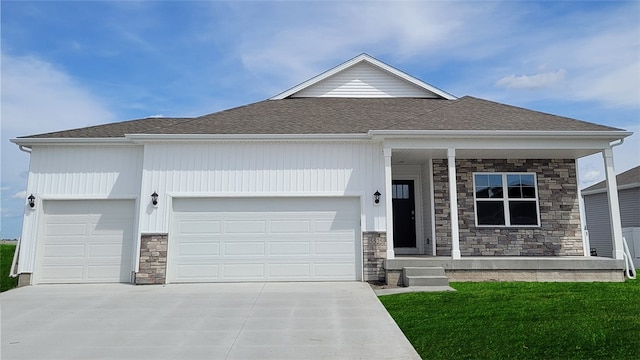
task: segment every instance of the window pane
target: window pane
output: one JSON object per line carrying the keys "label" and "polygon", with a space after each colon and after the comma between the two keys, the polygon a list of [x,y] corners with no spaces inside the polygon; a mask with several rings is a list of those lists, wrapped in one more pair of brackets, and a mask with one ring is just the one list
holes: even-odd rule
{"label": "window pane", "polygon": [[489,185],[492,187],[502,187],[502,175],[498,174],[499,175],[488,175],[489,179]]}
{"label": "window pane", "polygon": [[522,188],[522,192],[523,198],[535,198],[535,187],[533,186],[523,186]]}
{"label": "window pane", "polygon": [[489,198],[489,188],[485,186],[486,187],[476,187],[476,197],[479,198]]}
{"label": "window pane", "polygon": [[505,225],[504,214],[504,207],[502,201],[477,201],[477,209],[478,225]]}
{"label": "window pane", "polygon": [[520,183],[524,186],[534,186],[534,176],[532,175],[520,175]]}
{"label": "window pane", "polygon": [[509,186],[508,191],[508,197],[511,198],[522,198],[522,189],[518,186]]}
{"label": "window pane", "polygon": [[535,201],[510,201],[509,204],[510,219],[512,225],[537,225],[537,209]]}
{"label": "window pane", "polygon": [[521,177],[520,175],[516,175],[510,174],[512,175],[507,175],[507,180],[509,188],[510,187],[515,186],[519,186],[521,183]]}
{"label": "window pane", "polygon": [[402,185],[403,191],[402,199],[409,199],[409,185]]}
{"label": "window pane", "polygon": [[396,199],[397,197],[397,185],[392,185],[392,199]]}
{"label": "window pane", "polygon": [[484,175],[476,174],[475,177],[475,183],[476,187],[488,187],[489,184],[488,175]]}

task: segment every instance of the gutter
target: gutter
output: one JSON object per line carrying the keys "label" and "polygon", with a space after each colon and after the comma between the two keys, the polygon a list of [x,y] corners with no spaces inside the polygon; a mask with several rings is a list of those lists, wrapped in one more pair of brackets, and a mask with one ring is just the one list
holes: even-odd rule
{"label": "gutter", "polygon": [[[584,138],[593,139],[594,137],[622,141],[623,138],[633,134],[632,132],[622,131],[534,131],[494,130],[369,130],[368,135],[372,138],[378,137],[393,138],[415,138],[426,137],[451,138],[484,138],[493,139],[502,137],[517,138],[542,138],[559,137]],[[620,145],[618,144],[612,146]]]}

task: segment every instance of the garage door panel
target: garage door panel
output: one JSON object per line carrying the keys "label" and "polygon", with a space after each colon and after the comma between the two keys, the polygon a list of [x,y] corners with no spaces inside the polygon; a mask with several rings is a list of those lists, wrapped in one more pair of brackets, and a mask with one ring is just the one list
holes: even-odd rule
{"label": "garage door panel", "polygon": [[[214,281],[325,280],[354,280],[358,278],[357,274],[360,217],[359,202],[357,198],[267,198],[181,199],[173,199],[172,224],[169,237],[168,282]],[[193,243],[193,232],[198,232],[198,241],[211,244],[219,244],[221,253],[210,253],[198,259],[188,254],[195,253],[203,254],[202,250],[186,251]],[[213,276],[196,276],[195,271],[207,272],[206,267],[220,266],[220,271]],[[209,259],[211,265],[201,265],[193,269],[194,262]],[[211,224],[220,222],[223,226],[207,228]],[[189,224],[197,223],[197,230],[189,229]],[[334,270],[324,270],[332,266]]]}
{"label": "garage door panel", "polygon": [[44,235],[48,236],[79,236],[83,237],[88,235],[88,227],[83,223],[77,223],[74,219],[74,222],[65,223],[64,221],[59,221],[56,223],[49,223],[45,225]]}
{"label": "garage door panel", "polygon": [[45,245],[44,250],[47,255],[47,259],[62,258],[68,259],[69,258],[83,258],[85,253],[85,243],[80,243],[78,244],[71,244],[49,245]]}
{"label": "garage door panel", "polygon": [[224,221],[224,232],[227,234],[264,234],[266,230],[267,225],[266,221],[237,220],[239,221]]}
{"label": "garage door panel", "polygon": [[309,242],[295,241],[271,241],[269,244],[269,256],[281,256],[285,255],[292,256],[290,255],[299,256],[308,256],[310,253],[310,247],[311,247]]}
{"label": "garage door panel", "polygon": [[282,221],[274,220],[270,222],[271,228],[270,226],[271,233],[276,234],[288,234],[293,233],[304,234],[310,232],[312,222],[309,220],[294,220]]}
{"label": "garage door panel", "polygon": [[327,241],[325,242],[315,244],[315,253],[319,255],[345,255],[350,257],[354,255],[354,243],[344,242]]}
{"label": "garage door panel", "polygon": [[84,278],[84,265],[48,265],[45,267],[43,267],[44,272],[40,277],[41,282],[56,282],[62,278],[71,280],[75,280],[77,282],[81,282]]}
{"label": "garage door panel", "polygon": [[204,220],[198,221],[193,221],[183,220],[180,224],[179,232],[184,235],[197,234],[217,234],[221,233],[222,226],[221,221],[208,221]]}
{"label": "garage door panel", "polygon": [[258,255],[262,256],[265,255],[265,242],[224,242],[224,249],[223,256],[254,256]]}
{"label": "garage door panel", "polygon": [[286,279],[291,278],[296,276],[302,279],[309,278],[311,275],[311,264],[307,263],[290,263],[282,264],[276,263],[274,264],[269,264],[269,274],[271,278],[276,279]]}
{"label": "garage door panel", "polygon": [[179,244],[179,253],[176,255],[180,257],[185,256],[218,256],[220,253],[220,244],[216,242],[212,242],[195,242],[183,243]]}
{"label": "garage door panel", "polygon": [[134,223],[134,202],[127,200],[58,200],[43,202],[43,235],[38,240],[36,267],[34,276],[36,283],[81,283],[104,282],[129,282],[132,269],[132,254]]}
{"label": "garage door panel", "polygon": [[231,264],[224,264],[222,267],[223,271],[223,275],[225,278],[246,279],[256,279],[265,278],[265,264],[259,263],[260,264],[252,263],[233,263]]}

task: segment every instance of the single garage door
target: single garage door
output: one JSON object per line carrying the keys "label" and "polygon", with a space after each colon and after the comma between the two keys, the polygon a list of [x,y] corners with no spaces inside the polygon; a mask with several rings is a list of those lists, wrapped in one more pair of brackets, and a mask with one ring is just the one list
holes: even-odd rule
{"label": "single garage door", "polygon": [[60,200],[60,201],[43,201],[44,220],[38,246],[35,276],[36,283],[97,283],[130,282],[132,267],[132,255],[134,224],[134,202],[129,200]]}
{"label": "single garage door", "polygon": [[195,199],[175,198],[173,202],[172,224],[169,237],[167,282],[279,281],[304,281],[359,280],[361,259],[360,242],[360,207],[358,198],[231,198]]}

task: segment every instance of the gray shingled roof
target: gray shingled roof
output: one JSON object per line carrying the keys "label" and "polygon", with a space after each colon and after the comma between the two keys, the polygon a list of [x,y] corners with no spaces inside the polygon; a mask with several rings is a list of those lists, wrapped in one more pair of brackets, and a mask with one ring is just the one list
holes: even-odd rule
{"label": "gray shingled roof", "polygon": [[[618,187],[623,186],[637,185],[640,186],[640,165],[617,175],[616,180]],[[584,192],[588,192],[597,190],[601,190],[606,188],[606,180],[602,181],[582,190]]]}
{"label": "gray shingled roof", "polygon": [[110,137],[121,137],[125,134],[365,134],[371,130],[481,130],[542,131],[619,131],[619,129],[539,112],[466,96],[456,100],[409,98],[293,98],[278,100],[267,100],[211,114],[189,119],[174,119],[152,118],[31,136],[25,138]]}

